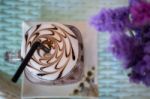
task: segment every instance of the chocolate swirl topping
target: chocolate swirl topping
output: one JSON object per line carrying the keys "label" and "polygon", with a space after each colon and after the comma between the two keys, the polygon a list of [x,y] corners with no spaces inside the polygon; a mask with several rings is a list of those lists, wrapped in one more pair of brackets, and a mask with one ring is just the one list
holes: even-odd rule
{"label": "chocolate swirl topping", "polygon": [[39,41],[46,47],[50,49],[51,49],[49,53],[45,53],[42,49],[38,48],[35,52],[28,64],[27,68],[25,69],[29,72],[40,79],[47,80],[55,80],[63,77],[69,74],[71,71],[75,66],[78,59],[79,49],[78,40],[76,34],[74,34],[72,30],[71,30],[65,25],[57,23],[48,24],[44,23],[46,24],[39,24],[30,28],[26,33],[25,36],[25,55],[30,49],[30,48],[35,41]]}

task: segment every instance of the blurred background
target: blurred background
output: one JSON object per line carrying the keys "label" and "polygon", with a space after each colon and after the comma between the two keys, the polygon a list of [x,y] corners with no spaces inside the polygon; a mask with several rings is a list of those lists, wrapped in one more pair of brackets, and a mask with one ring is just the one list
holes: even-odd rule
{"label": "blurred background", "polygon": [[[16,57],[19,54],[15,54],[20,50],[22,36],[21,27],[22,22],[27,20],[36,21],[85,21],[89,22],[90,17],[97,13],[100,9],[104,7],[107,8],[111,7],[112,8],[122,6],[128,6],[128,0],[58,0],[4,0],[0,0],[0,99],[20,99],[20,87],[21,81],[20,81],[16,84],[10,83],[10,79],[17,69],[20,63],[19,61],[14,62],[10,62],[6,61],[11,53]],[[98,68],[99,74],[99,87],[100,99],[150,99],[150,88],[146,88],[145,86],[132,84],[128,81],[127,73],[122,68],[117,60],[106,50],[109,39],[109,36],[106,34],[102,34],[98,33],[98,62],[99,70]]]}

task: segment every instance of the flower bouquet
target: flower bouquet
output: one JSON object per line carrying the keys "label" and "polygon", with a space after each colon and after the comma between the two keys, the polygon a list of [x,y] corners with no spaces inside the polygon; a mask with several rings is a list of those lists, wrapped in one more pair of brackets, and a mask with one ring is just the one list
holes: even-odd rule
{"label": "flower bouquet", "polygon": [[123,67],[127,70],[129,70],[128,76],[129,76],[130,81],[135,83],[138,84],[142,83],[147,86],[150,86],[150,2],[149,2],[145,0],[129,0],[129,6],[112,9],[108,8],[109,9],[103,9],[96,15],[91,19],[91,23],[98,31],[103,32],[108,32],[110,35],[110,44],[108,48],[117,59],[121,61]]}

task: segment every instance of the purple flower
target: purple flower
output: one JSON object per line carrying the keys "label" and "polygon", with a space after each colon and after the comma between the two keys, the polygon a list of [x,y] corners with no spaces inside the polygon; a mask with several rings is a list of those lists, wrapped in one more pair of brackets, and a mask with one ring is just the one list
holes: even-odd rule
{"label": "purple flower", "polygon": [[133,25],[138,26],[143,26],[149,24],[150,20],[150,3],[144,0],[131,0],[130,12],[131,16],[131,20],[133,24]]}
{"label": "purple flower", "polygon": [[147,85],[145,86],[150,86],[150,70],[142,79],[143,84]]}
{"label": "purple flower", "polygon": [[133,37],[128,36],[124,34],[122,35],[118,35],[119,34],[115,35],[112,35],[111,40],[110,47],[111,45],[110,50],[116,58],[117,58],[123,62],[123,64],[124,68],[128,68],[136,64],[139,60],[140,58],[141,60],[141,56],[143,52],[141,49],[141,45],[136,41],[135,40]]}
{"label": "purple flower", "polygon": [[128,18],[129,12],[127,7],[121,7],[123,8],[111,9],[103,9],[96,15],[91,19],[91,24],[99,31],[106,32],[104,31],[112,32],[125,31],[127,29],[129,22],[129,16]]}
{"label": "purple flower", "polygon": [[150,41],[146,43],[144,48],[144,52],[148,54],[150,54]]}
{"label": "purple flower", "polygon": [[131,82],[138,84],[143,80],[143,76],[133,71],[129,74],[130,83]]}
{"label": "purple flower", "polygon": [[149,71],[150,73],[150,55],[146,54],[143,58],[144,63],[145,61],[145,65],[146,71]]}
{"label": "purple flower", "polygon": [[[138,83],[142,83],[146,85],[146,86],[150,86],[150,3],[144,0],[130,0],[130,5],[129,7],[125,7],[113,9],[103,9],[96,15],[91,19],[91,23],[98,31],[105,32],[109,32],[111,37],[110,40],[110,50],[115,57],[122,62],[122,66],[123,65],[125,69],[130,69],[129,78],[131,82]],[[132,35],[127,35],[127,33],[132,33]],[[132,15],[131,16],[131,17],[128,16]]]}
{"label": "purple flower", "polygon": [[145,44],[148,42],[150,42],[150,26],[144,26],[142,29],[141,35],[142,33],[143,37],[143,40]]}
{"label": "purple flower", "polygon": [[135,63],[135,65],[131,67],[133,71],[142,76],[146,75],[145,74],[146,69],[147,70],[145,61],[141,60],[140,59],[137,63],[136,65]]}
{"label": "purple flower", "polygon": [[[136,64],[131,67],[130,66],[131,71],[130,75],[129,78],[130,76],[130,81],[136,83],[140,83],[141,82],[147,86],[150,86],[150,54],[144,53],[141,55],[141,59],[138,60]],[[145,46],[141,48],[141,49],[145,49]]]}

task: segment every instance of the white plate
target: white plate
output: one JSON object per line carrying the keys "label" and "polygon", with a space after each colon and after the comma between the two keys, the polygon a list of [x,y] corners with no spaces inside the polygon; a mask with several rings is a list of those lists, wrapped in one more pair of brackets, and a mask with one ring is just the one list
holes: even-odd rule
{"label": "white plate", "polygon": [[[29,82],[26,78],[27,77],[23,77],[22,86],[22,99],[43,98],[52,98],[50,99],[59,98],[73,98],[78,99],[76,98],[83,99],[96,99],[98,98],[98,88],[97,71],[98,70],[97,67],[97,32],[88,25],[87,23],[83,22],[63,22],[64,24],[73,25],[79,29],[81,33],[83,39],[84,51],[84,66],[85,64],[84,73],[86,77],[88,71],[92,69],[94,66],[95,70],[93,70],[94,76],[93,74],[94,81],[92,86],[91,86],[83,80],[85,80],[85,77],[80,81],[78,83],[66,85],[58,86],[54,85],[56,86],[49,85],[49,86],[34,84]],[[97,93],[97,95],[87,94],[87,92],[83,92],[83,90],[80,95],[74,95],[73,93],[75,89],[80,89],[79,86],[79,84],[82,82],[84,82],[84,85],[88,87],[86,88],[89,88],[89,90],[88,91]],[[29,21],[27,22],[23,22],[22,26],[23,30],[23,34],[24,33],[33,25],[40,23],[45,23],[43,22],[33,22]],[[95,90],[91,90],[93,86]],[[85,91],[87,91],[86,89]],[[82,97],[81,95],[82,93]]]}

